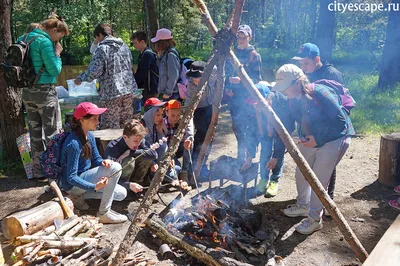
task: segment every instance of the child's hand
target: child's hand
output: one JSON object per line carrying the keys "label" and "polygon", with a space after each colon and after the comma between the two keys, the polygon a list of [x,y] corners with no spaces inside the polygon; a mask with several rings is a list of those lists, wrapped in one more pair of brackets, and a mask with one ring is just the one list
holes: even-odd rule
{"label": "child's hand", "polygon": [[110,168],[113,163],[113,161],[108,159],[102,161],[102,166],[106,168]]}
{"label": "child's hand", "polygon": [[317,144],[314,137],[315,136],[309,135],[305,137],[307,138],[305,139],[308,139],[308,141],[304,142],[301,143],[306,147],[313,148],[317,146]]}
{"label": "child's hand", "polygon": [[165,94],[163,94],[163,99],[169,99],[171,97]]}
{"label": "child's hand", "polygon": [[157,171],[158,169],[158,164],[153,163],[151,166],[151,170],[153,173]]}
{"label": "child's hand", "polygon": [[227,96],[232,97],[233,95],[233,91],[231,90],[226,90],[225,93]]}
{"label": "child's hand", "polygon": [[96,183],[95,190],[97,191],[103,188],[108,184],[108,179],[110,178],[106,177],[102,177],[101,180]]}
{"label": "child's hand", "polygon": [[189,139],[185,140],[184,145],[184,147],[186,150],[190,150],[192,147],[193,141],[191,140],[187,140]]}
{"label": "child's hand", "polygon": [[130,184],[130,190],[134,192],[135,193],[141,192],[143,191],[143,187],[140,185],[136,183],[132,182]]}
{"label": "child's hand", "polygon": [[242,80],[238,77],[230,77],[229,80],[230,83],[233,84],[239,84],[241,81]]}
{"label": "child's hand", "polygon": [[122,164],[122,162],[128,155],[129,157],[130,151],[129,149],[125,151],[116,161],[121,164]]}
{"label": "child's hand", "polygon": [[277,159],[276,158],[272,158],[267,162],[266,167],[268,170],[271,170],[275,168],[277,163]]}

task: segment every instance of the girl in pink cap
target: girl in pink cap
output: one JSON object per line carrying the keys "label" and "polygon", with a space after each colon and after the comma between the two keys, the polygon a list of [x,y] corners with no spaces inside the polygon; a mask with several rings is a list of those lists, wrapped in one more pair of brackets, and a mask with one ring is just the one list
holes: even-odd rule
{"label": "girl in pink cap", "polygon": [[159,72],[158,93],[163,94],[163,100],[179,99],[179,92],[177,84],[180,74],[180,59],[179,54],[175,48],[176,43],[173,39],[171,31],[167,29],[163,28],[158,30],[155,37],[151,39],[151,42],[155,43],[155,49],[157,53],[160,58]]}
{"label": "girl in pink cap", "polygon": [[[72,195],[72,199],[77,209],[85,210],[89,208],[83,199],[101,199],[100,207],[97,214],[100,218],[100,223],[121,223],[127,221],[127,216],[118,213],[111,210],[112,200],[122,201],[127,196],[127,190],[118,183],[121,173],[121,165],[111,160],[104,160],[100,155],[96,146],[95,139],[91,131],[96,129],[99,124],[99,115],[108,110],[105,108],[99,108],[95,104],[88,102],[83,102],[78,105],[74,111],[73,117],[71,125],[72,131],[66,138],[61,149],[61,156],[60,161],[63,168],[60,180],[60,184],[62,189]],[[117,172],[119,174],[112,175]]]}

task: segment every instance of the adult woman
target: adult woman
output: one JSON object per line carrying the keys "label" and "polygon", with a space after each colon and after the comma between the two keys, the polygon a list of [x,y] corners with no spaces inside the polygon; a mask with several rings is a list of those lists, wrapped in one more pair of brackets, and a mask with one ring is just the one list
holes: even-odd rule
{"label": "adult woman", "polygon": [[[300,102],[298,119],[302,129],[300,133],[301,141],[299,148],[301,152],[315,173],[322,185],[326,188],[329,184],[330,179],[332,172],[348,148],[350,143],[350,136],[355,134],[350,118],[342,106],[340,98],[332,88],[326,86],[309,83],[302,70],[296,66],[288,63],[277,70],[276,77],[277,84],[273,87],[275,91],[282,91],[289,99],[297,98]],[[296,227],[297,231],[303,234],[310,234],[318,230],[322,229],[322,220],[321,218],[323,206],[297,167],[295,176],[298,194],[296,204],[290,205],[282,212],[289,217],[308,216],[307,218],[302,220],[301,224]]]}
{"label": "adult woman", "polygon": [[179,95],[177,83],[179,79],[180,73],[180,61],[179,54],[175,48],[175,42],[173,39],[171,31],[167,29],[164,28],[157,30],[156,37],[151,39],[151,42],[155,43],[155,49],[158,55],[161,59],[159,67],[159,72],[158,93],[163,94],[163,100],[179,99]]}
{"label": "adult woman", "polygon": [[32,31],[19,38],[20,40],[24,39],[28,42],[34,39],[30,44],[30,55],[37,77],[33,86],[22,89],[22,99],[26,108],[30,135],[33,160],[33,178],[42,178],[39,162],[39,155],[44,151],[45,147],[43,140],[47,143],[52,135],[56,133],[60,126],[58,104],[57,92],[55,88],[56,80],[57,76],[61,73],[62,63],[60,56],[63,49],[59,42],[59,40],[69,33],[68,26],[62,18],[56,15],[53,15],[34,27]]}
{"label": "adult woman", "polygon": [[[111,160],[103,160],[99,154],[93,134],[89,131],[95,130],[99,123],[99,115],[108,110],[105,108],[99,108],[95,105],[89,102],[83,102],[78,105],[73,114],[72,131],[66,138],[62,146],[61,163],[64,168],[61,177],[61,188],[72,195],[72,199],[78,209],[87,209],[90,207],[84,202],[83,198],[90,198],[101,199],[98,215],[101,223],[119,223],[127,221],[127,217],[111,210],[112,200],[122,201],[126,197],[127,193],[126,189],[118,184],[121,173],[121,165]],[[118,172],[113,177],[109,176]],[[93,169],[92,164],[95,166]]]}

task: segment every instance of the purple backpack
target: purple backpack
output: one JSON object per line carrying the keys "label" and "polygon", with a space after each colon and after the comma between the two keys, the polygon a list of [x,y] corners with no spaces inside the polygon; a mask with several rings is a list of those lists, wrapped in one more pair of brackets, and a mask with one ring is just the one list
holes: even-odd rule
{"label": "purple backpack", "polygon": [[63,132],[53,136],[48,143],[44,152],[40,156],[40,164],[43,174],[46,178],[53,179],[57,180],[62,170],[62,167],[60,162],[61,156],[61,152],[63,144],[65,140],[71,132]]}
{"label": "purple backpack", "polygon": [[314,82],[314,84],[324,85],[329,87],[333,89],[340,98],[341,99],[341,103],[345,110],[346,110],[347,114],[350,114],[350,110],[355,107],[356,102],[352,96],[351,95],[348,89],[346,88],[340,83],[334,80],[321,79]]}

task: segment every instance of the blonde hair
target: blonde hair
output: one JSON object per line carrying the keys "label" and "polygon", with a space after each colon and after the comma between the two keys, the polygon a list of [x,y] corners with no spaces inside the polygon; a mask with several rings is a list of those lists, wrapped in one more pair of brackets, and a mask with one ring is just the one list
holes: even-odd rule
{"label": "blonde hair", "polygon": [[39,28],[40,28],[41,25],[38,23],[30,23],[27,28],[26,31],[26,33],[29,33],[33,31],[34,29]]}
{"label": "blonde hair", "polygon": [[40,23],[41,24],[41,28],[44,29],[50,30],[51,29],[56,28],[58,33],[59,32],[63,33],[66,35],[70,34],[69,33],[69,30],[67,25],[63,18],[53,13],[45,20]]}

